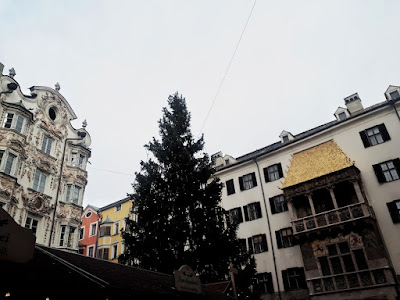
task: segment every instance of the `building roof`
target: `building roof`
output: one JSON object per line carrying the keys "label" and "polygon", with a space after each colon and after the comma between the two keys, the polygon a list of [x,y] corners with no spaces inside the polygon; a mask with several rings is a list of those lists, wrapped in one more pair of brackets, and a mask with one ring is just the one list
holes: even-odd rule
{"label": "building roof", "polygon": [[99,212],[103,211],[108,209],[119,205],[131,200],[131,197],[127,197],[123,199],[122,199],[107,205],[98,209]]}
{"label": "building roof", "polygon": [[[67,272],[74,282],[64,281],[60,280],[60,284],[71,286],[76,281],[86,282],[91,284],[92,291],[96,294],[102,294],[102,289],[104,292],[112,290],[114,295],[120,297],[110,297],[121,299],[149,299],[153,298],[164,299],[205,299],[209,300],[226,299],[232,299],[204,285],[202,285],[202,295],[182,293],[177,292],[174,288],[174,284],[173,275],[161,273],[115,263],[108,261],[90,257],[57,249],[40,246],[36,246],[36,251],[35,256],[40,255],[44,258],[47,257],[46,262],[36,267],[45,269],[49,266],[52,268],[63,269],[67,268]],[[105,292],[103,299],[108,298]],[[93,297],[93,299],[101,299],[99,298]],[[32,263],[36,262],[33,259]]]}
{"label": "building roof", "polygon": [[[339,126],[343,123],[347,122],[355,118],[366,114],[379,109],[383,107],[391,105],[391,102],[387,101],[382,101],[384,102],[377,103],[351,115],[351,116],[343,120],[335,120],[321,125],[293,136],[294,136],[294,139],[284,143],[280,142],[280,141],[246,154],[236,158],[236,162],[225,166],[220,166],[216,167],[217,171],[225,170],[226,169],[231,168],[264,155],[278,150],[284,148],[305,138],[307,138],[332,127]],[[400,99],[399,99],[393,102],[400,102]]]}
{"label": "building roof", "polygon": [[320,177],[346,168],[354,165],[354,162],[350,160],[333,140],[327,142],[294,154],[291,161],[287,175],[281,188],[285,188]]}
{"label": "building roof", "polygon": [[107,217],[101,224],[101,225],[106,224],[114,223],[114,221],[112,221],[107,215]]}

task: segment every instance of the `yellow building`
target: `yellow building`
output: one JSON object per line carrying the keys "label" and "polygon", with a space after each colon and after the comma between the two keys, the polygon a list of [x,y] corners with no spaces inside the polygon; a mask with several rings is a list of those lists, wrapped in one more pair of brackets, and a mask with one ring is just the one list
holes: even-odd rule
{"label": "yellow building", "polygon": [[126,227],[126,218],[129,218],[132,205],[132,200],[128,197],[110,204],[99,209],[100,218],[99,223],[100,225],[98,237],[98,244],[97,257],[100,258],[110,260],[113,262],[118,262],[118,256],[123,253],[125,249],[120,231]]}

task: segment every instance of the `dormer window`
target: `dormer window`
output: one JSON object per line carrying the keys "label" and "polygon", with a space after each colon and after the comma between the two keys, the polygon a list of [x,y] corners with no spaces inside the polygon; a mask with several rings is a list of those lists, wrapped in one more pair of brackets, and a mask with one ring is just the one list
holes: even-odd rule
{"label": "dormer window", "polygon": [[284,143],[289,142],[289,141],[294,139],[294,137],[290,132],[283,130],[279,136],[281,140],[281,143]]}
{"label": "dormer window", "polygon": [[346,118],[350,117],[349,111],[345,108],[341,107],[338,107],[334,114],[334,115],[337,120],[337,121],[341,121],[346,119]]}
{"label": "dormer window", "polygon": [[388,101],[392,100],[396,100],[400,99],[400,86],[398,86],[390,85],[385,92],[385,96]]}
{"label": "dormer window", "polygon": [[396,100],[396,99],[400,98],[400,95],[398,91],[396,90],[394,91],[389,93],[390,97],[392,100]]}

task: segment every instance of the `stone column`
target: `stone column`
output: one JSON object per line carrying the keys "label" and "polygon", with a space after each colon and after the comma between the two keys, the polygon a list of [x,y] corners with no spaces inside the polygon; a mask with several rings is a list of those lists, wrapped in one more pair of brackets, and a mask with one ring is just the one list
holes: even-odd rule
{"label": "stone column", "polygon": [[329,186],[329,190],[332,200],[333,204],[335,209],[338,209],[338,207],[336,199],[334,192],[334,189],[332,185],[330,188]]}
{"label": "stone column", "polygon": [[363,203],[361,202],[365,202],[365,200],[362,194],[360,186],[358,182],[356,181],[354,181],[352,182],[358,199],[358,202]]}
{"label": "stone column", "polygon": [[296,213],[292,203],[292,201],[288,201],[287,203],[288,209],[291,219],[292,220],[296,220],[297,218],[297,213]]}
{"label": "stone column", "polygon": [[312,214],[313,215],[315,215],[316,214],[312,198],[311,194],[307,194],[307,195],[309,202]]}

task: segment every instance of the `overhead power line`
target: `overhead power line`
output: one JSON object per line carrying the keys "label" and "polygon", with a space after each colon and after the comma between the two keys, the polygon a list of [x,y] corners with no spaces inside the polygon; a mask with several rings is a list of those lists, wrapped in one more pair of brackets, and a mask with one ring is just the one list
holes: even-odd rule
{"label": "overhead power line", "polygon": [[134,177],[134,176],[135,175],[131,174],[120,172],[109,170],[104,169],[96,168],[89,166],[87,166],[88,168],[97,170],[105,172],[113,173],[116,174],[129,176]]}
{"label": "overhead power line", "polygon": [[254,8],[256,4],[256,0],[255,0],[252,7],[245,24],[235,48],[229,63],[224,74],[217,91],[213,100],[210,108],[207,114],[199,134],[201,134],[202,131],[214,105],[221,89],[234,58],[236,54],[238,48],[241,42],[243,36],[246,30],[248,24],[253,12]]}

